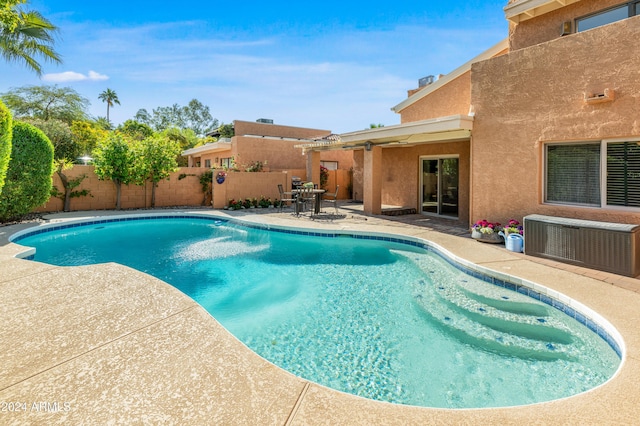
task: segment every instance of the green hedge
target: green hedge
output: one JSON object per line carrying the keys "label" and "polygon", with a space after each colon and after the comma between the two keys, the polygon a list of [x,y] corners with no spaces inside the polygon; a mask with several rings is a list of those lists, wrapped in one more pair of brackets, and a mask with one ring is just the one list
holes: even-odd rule
{"label": "green hedge", "polygon": [[11,151],[12,131],[12,118],[10,112],[6,106],[0,100],[0,193],[4,185],[7,170],[10,158]]}
{"label": "green hedge", "polygon": [[42,131],[31,125],[20,122],[14,122],[11,157],[8,168],[4,187],[0,195],[0,223],[19,219],[37,207],[49,200],[52,183],[54,147]]}

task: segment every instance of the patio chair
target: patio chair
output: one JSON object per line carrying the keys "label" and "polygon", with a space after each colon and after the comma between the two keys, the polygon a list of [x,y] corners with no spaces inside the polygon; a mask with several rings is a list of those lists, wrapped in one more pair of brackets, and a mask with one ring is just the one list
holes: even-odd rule
{"label": "patio chair", "polygon": [[[336,215],[338,213],[337,198],[339,189],[339,185],[337,185],[336,188],[335,193],[331,194],[323,194],[324,196],[322,199],[322,203],[324,204],[325,202],[334,205]],[[325,197],[331,197],[329,198],[324,198]]]}
{"label": "patio chair", "polygon": [[307,208],[307,204],[311,203],[312,206],[311,211],[312,216],[314,212],[314,207],[315,195],[313,191],[313,187],[301,187],[298,191],[297,196],[297,200],[296,213],[304,212]]}
{"label": "patio chair", "polygon": [[280,211],[281,213],[285,202],[287,202],[291,203],[296,202],[296,198],[294,197],[292,192],[285,192],[282,184],[278,184],[278,187],[280,199]]}

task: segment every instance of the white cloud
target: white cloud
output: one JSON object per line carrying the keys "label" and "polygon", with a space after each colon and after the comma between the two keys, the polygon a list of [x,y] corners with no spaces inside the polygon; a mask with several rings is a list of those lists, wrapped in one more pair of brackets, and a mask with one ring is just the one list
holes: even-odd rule
{"label": "white cloud", "polygon": [[62,83],[82,81],[99,81],[108,80],[109,78],[107,75],[101,74],[94,71],[90,70],[87,75],[81,73],[70,71],[59,73],[52,73],[46,74],[41,78],[45,81],[57,83]]}

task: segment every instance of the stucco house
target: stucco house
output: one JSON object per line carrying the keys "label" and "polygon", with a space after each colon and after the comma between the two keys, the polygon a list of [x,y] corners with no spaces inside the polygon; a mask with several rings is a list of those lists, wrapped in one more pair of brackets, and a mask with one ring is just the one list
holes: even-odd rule
{"label": "stucco house", "polygon": [[[259,162],[263,164],[265,170],[275,171],[290,170],[307,170],[306,157],[301,154],[299,149],[294,148],[295,144],[309,143],[331,137],[331,131],[325,130],[279,125],[268,119],[260,119],[255,122],[237,120],[233,121],[234,136],[230,138],[221,138],[216,142],[197,147],[184,151],[182,155],[188,157],[188,167],[230,168],[246,169]],[[323,155],[323,165],[331,169],[341,169],[348,170],[353,164],[352,156],[348,153],[338,151]]]}
{"label": "stucco house", "polygon": [[360,194],[366,212],[380,214],[383,205],[410,207],[425,214],[471,223],[479,219],[504,222],[510,218],[521,220],[526,214],[540,214],[603,221],[640,224],[640,28],[640,1],[600,0],[511,0],[504,9],[509,25],[508,38],[443,77],[421,79],[419,88],[409,91],[407,98],[391,109],[402,117],[399,125],[341,134],[336,142],[302,145],[313,169],[327,151],[352,151],[354,164],[354,194]]}

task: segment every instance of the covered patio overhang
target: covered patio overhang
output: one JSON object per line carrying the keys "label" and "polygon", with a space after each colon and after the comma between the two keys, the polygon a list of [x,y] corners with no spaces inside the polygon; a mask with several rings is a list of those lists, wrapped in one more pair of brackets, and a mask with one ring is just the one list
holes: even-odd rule
{"label": "covered patio overhang", "polygon": [[196,158],[200,158],[204,154],[210,154],[230,151],[232,143],[231,138],[227,139],[223,139],[216,142],[206,144],[202,146],[197,147],[186,150],[181,153],[182,156],[186,156],[188,159],[188,167],[193,167]]}
{"label": "covered patio overhang", "polygon": [[382,175],[379,171],[382,167],[382,148],[404,148],[424,144],[466,140],[470,139],[473,126],[473,116],[463,115],[451,116],[413,122],[340,134],[331,140],[323,140],[312,143],[295,145],[303,150],[303,154],[307,154],[308,175],[315,181],[320,181],[320,152],[332,150],[364,150],[363,183],[363,193],[364,213],[380,214],[382,209],[381,195],[382,185]]}
{"label": "covered patio overhang", "polygon": [[470,137],[473,124],[473,116],[456,115],[395,125],[352,132],[341,134],[331,140],[322,140],[312,143],[296,145],[296,148],[302,148],[304,153],[315,151],[322,151],[344,149],[361,149],[370,150],[374,147],[405,145],[410,146],[418,144],[433,142],[442,142],[465,139]]}

